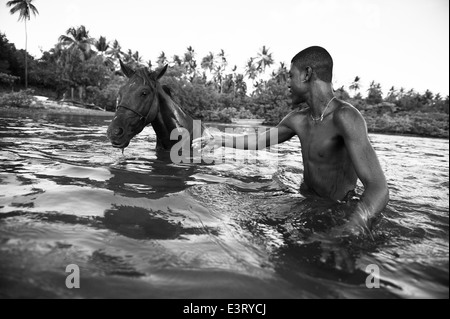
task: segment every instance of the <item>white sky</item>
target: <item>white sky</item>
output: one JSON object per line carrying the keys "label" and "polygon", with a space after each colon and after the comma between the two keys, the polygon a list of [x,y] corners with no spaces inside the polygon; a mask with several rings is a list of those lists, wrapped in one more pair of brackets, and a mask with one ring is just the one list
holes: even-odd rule
{"label": "white sky", "polygon": [[[215,53],[224,48],[231,66],[236,64],[241,72],[249,57],[255,56],[263,45],[269,47],[277,64],[281,62],[289,64],[292,57],[301,50],[312,45],[324,46],[334,58],[334,82],[336,87],[343,85],[348,87],[356,75],[360,76],[364,91],[372,80],[381,83],[385,94],[392,85],[423,92],[427,89],[445,96],[449,94],[449,0],[219,0],[122,0],[34,0],[33,3],[41,13],[28,22],[28,47],[30,54],[40,58],[40,49],[49,50],[69,27],[85,25],[93,37],[105,36],[110,41],[117,39],[124,49],[138,50],[145,60],[155,60],[162,50],[170,57],[176,54],[182,55],[190,44],[196,50],[198,63],[210,50]],[[0,29],[18,49],[24,48],[24,22],[17,22],[18,16],[11,16],[6,5],[7,0],[0,0]]]}

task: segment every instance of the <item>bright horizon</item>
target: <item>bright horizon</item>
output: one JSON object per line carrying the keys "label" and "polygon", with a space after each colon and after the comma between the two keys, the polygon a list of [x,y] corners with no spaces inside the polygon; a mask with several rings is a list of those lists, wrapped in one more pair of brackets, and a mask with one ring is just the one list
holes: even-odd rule
{"label": "bright horizon", "polygon": [[[268,47],[275,61],[274,69],[282,62],[289,66],[292,57],[301,50],[312,45],[319,45],[327,49],[334,59],[334,80],[335,88],[345,85],[346,90],[356,76],[361,78],[361,92],[364,96],[371,80],[381,83],[385,95],[392,85],[397,88],[414,89],[422,94],[427,89],[446,97],[449,93],[449,0],[293,0],[264,1],[248,0],[209,1],[201,0],[173,0],[169,3],[138,0],[129,0],[125,2],[100,0],[90,1],[34,0],[33,4],[37,7],[40,14],[28,21],[28,52],[36,58],[41,57],[41,50],[48,51],[56,44],[60,35],[64,34],[68,28],[85,25],[91,37],[106,36],[108,41],[118,40],[124,50],[138,51],[145,61],[155,62],[162,50],[169,59],[175,54],[182,55],[188,46],[194,47],[198,63],[210,51],[217,53],[224,48],[230,67],[237,65],[239,72],[243,72],[245,64],[250,57],[255,57],[262,46]],[[18,22],[18,14],[12,16],[6,6],[7,0],[0,0],[0,30],[17,49],[23,49],[25,45],[24,22]]]}

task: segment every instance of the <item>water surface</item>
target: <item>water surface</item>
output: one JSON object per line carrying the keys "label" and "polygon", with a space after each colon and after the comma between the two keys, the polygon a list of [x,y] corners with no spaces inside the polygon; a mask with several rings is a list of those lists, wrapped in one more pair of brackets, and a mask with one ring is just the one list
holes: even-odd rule
{"label": "water surface", "polygon": [[[313,232],[326,232],[334,220],[325,213],[332,205],[316,199],[303,197],[298,191],[302,175],[302,165],[298,139],[293,139],[276,149],[250,153],[236,150],[235,160],[216,165],[196,164],[173,164],[166,153],[155,152],[156,138],[151,126],[135,138],[123,154],[110,146],[105,134],[110,117],[11,112],[1,108],[0,128],[0,298],[30,297],[35,298],[222,298],[448,298],[449,204],[449,140],[385,135],[370,135],[388,180],[392,199],[374,233],[374,241],[355,238],[339,242],[338,252],[317,241],[308,240]],[[79,265],[81,273],[81,289],[66,289],[66,267],[69,263]],[[380,270],[380,288],[367,289],[367,265],[377,265]],[[336,255],[344,252],[350,268],[336,266]],[[226,150],[225,158],[230,158],[235,150]],[[213,125],[224,131],[225,126]]]}

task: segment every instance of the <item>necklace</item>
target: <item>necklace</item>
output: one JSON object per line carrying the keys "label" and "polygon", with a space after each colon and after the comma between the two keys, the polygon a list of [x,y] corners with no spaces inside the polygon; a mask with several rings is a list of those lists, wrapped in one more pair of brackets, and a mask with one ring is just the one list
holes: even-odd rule
{"label": "necklace", "polygon": [[330,104],[336,97],[334,95],[334,97],[330,99],[320,117],[316,118],[313,117],[312,113],[310,113],[310,116],[313,121],[316,122],[320,121],[321,122],[323,121],[324,115],[326,111]]}

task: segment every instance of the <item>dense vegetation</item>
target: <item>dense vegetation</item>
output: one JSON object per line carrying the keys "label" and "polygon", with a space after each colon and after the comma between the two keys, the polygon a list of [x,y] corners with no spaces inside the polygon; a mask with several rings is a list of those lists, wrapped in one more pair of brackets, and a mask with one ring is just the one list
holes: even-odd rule
{"label": "dense vegetation", "polygon": [[[25,106],[31,104],[30,91],[10,93],[25,88],[25,77],[34,94],[47,96],[57,100],[63,99],[81,102],[85,105],[96,105],[108,111],[114,111],[118,88],[124,83],[125,79],[119,68],[119,59],[135,67],[148,67],[154,71],[168,63],[170,68],[161,81],[172,89],[174,99],[195,117],[207,121],[229,122],[233,118],[264,118],[267,124],[276,124],[293,109],[288,94],[288,71],[286,65],[282,63],[276,66],[271,53],[264,45],[255,57],[249,58],[244,73],[237,72],[237,67],[229,65],[224,51],[209,54],[200,58],[192,47],[188,47],[183,54],[167,57],[163,51],[155,62],[143,60],[138,51],[123,50],[117,40],[109,42],[103,37],[94,40],[84,26],[66,30],[52,49],[43,52],[40,58],[31,57],[25,50],[17,50],[14,44],[9,42],[5,34],[0,33],[0,106]],[[360,89],[360,79],[358,75],[348,87],[342,86],[336,90],[336,95],[359,109],[367,120],[369,131],[376,132],[415,134],[425,136],[448,137],[449,96],[443,97],[428,90],[423,95],[413,90],[398,89],[393,87],[384,95],[380,84],[373,81],[364,96]],[[24,75],[27,64],[27,76]],[[268,74],[268,69],[275,70]]]}

